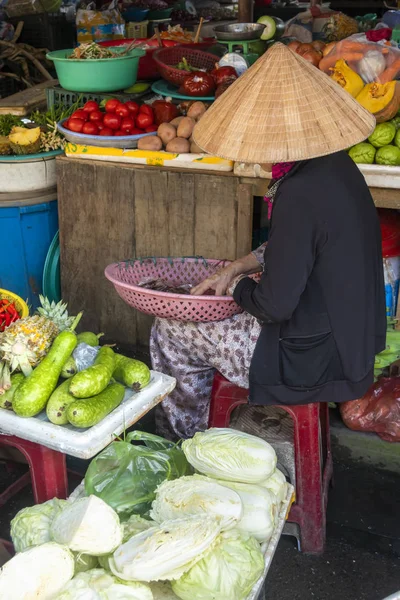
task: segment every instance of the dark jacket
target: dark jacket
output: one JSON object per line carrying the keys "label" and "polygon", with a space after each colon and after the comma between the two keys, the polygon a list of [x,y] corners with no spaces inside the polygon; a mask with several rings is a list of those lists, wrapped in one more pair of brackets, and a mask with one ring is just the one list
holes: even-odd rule
{"label": "dark jacket", "polygon": [[259,404],[301,404],[324,401],[340,402],[362,397],[373,381],[374,356],[385,348],[386,317],[380,229],[376,209],[362,174],[345,152],[298,163],[281,184],[275,197],[269,241],[265,256],[265,270],[258,285],[248,277],[240,281],[233,295],[237,303],[263,323],[250,368],[250,401]]}

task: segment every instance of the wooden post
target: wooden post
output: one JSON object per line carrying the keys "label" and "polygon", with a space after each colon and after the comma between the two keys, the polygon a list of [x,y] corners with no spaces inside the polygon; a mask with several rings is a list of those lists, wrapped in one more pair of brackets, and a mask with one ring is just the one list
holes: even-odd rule
{"label": "wooden post", "polygon": [[239,0],[238,5],[238,21],[242,23],[253,23],[253,10],[254,0]]}

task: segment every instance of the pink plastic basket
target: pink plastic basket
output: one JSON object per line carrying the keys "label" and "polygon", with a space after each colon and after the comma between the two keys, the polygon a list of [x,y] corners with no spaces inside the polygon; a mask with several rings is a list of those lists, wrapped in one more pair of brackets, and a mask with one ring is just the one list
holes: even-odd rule
{"label": "pink plastic basket", "polygon": [[105,269],[105,275],[113,284],[117,292],[126,303],[141,312],[157,317],[183,321],[202,322],[221,321],[243,311],[236,303],[231,296],[193,296],[155,291],[138,286],[139,282],[150,278],[161,279],[172,286],[178,286],[184,284],[198,284],[221,268],[229,264],[229,261],[207,260],[200,257],[193,258],[148,258],[112,264]]}

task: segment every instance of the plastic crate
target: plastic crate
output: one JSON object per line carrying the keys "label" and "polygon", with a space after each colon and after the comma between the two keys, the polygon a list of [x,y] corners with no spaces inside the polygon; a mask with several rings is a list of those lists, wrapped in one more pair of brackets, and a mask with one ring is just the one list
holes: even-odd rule
{"label": "plastic crate", "polygon": [[51,51],[74,47],[76,43],[76,38],[75,23],[67,21],[65,14],[54,14],[44,13],[40,14],[29,14],[8,20],[16,27],[19,21],[24,21],[24,27],[17,42],[27,44],[37,48],[45,48]]}
{"label": "plastic crate", "polygon": [[147,31],[149,20],[139,22],[131,22],[126,25],[126,37],[129,39],[136,39],[147,38]]}
{"label": "plastic crate", "polygon": [[125,102],[129,100],[138,100],[138,95],[120,92],[116,93],[106,92],[102,93],[82,92],[83,93],[67,91],[59,86],[46,88],[46,97],[48,110],[55,105],[61,104],[66,107],[69,107],[76,103],[80,98],[83,104],[89,100],[93,100],[100,103],[105,99],[115,98]]}

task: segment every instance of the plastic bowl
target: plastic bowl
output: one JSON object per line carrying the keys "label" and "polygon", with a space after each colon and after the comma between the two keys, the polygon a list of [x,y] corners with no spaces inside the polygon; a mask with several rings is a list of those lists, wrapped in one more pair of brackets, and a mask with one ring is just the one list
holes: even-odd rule
{"label": "plastic bowl", "polygon": [[2,300],[6,299],[14,303],[17,311],[21,318],[25,318],[25,317],[29,316],[29,309],[27,305],[23,299],[17,295],[10,291],[4,289],[0,289],[0,299]]}
{"label": "plastic bowl", "polygon": [[132,7],[123,12],[122,15],[123,19],[128,22],[142,22],[146,17],[149,12],[149,9],[143,9]]}
{"label": "plastic bowl", "polygon": [[[47,58],[54,63],[60,85],[67,90],[77,92],[114,92],[131,87],[137,80],[139,59],[145,55],[145,50],[136,48],[131,50],[129,54],[114,58],[102,59],[87,59],[81,60],[67,58],[72,54],[73,49],[54,51],[47,54]],[[124,53],[124,47],[116,47],[113,52]]]}
{"label": "plastic bowl", "polygon": [[57,124],[58,131],[70,142],[77,145],[84,145],[111,148],[129,149],[136,148],[139,139],[153,135],[156,135],[157,132],[146,133],[138,135],[124,136],[105,136],[91,135],[72,132],[64,127],[62,126],[66,119]]}
{"label": "plastic bowl", "polygon": [[147,18],[151,21],[161,20],[169,18],[173,10],[173,8],[166,8],[168,9],[156,10],[150,10],[147,16]]}

